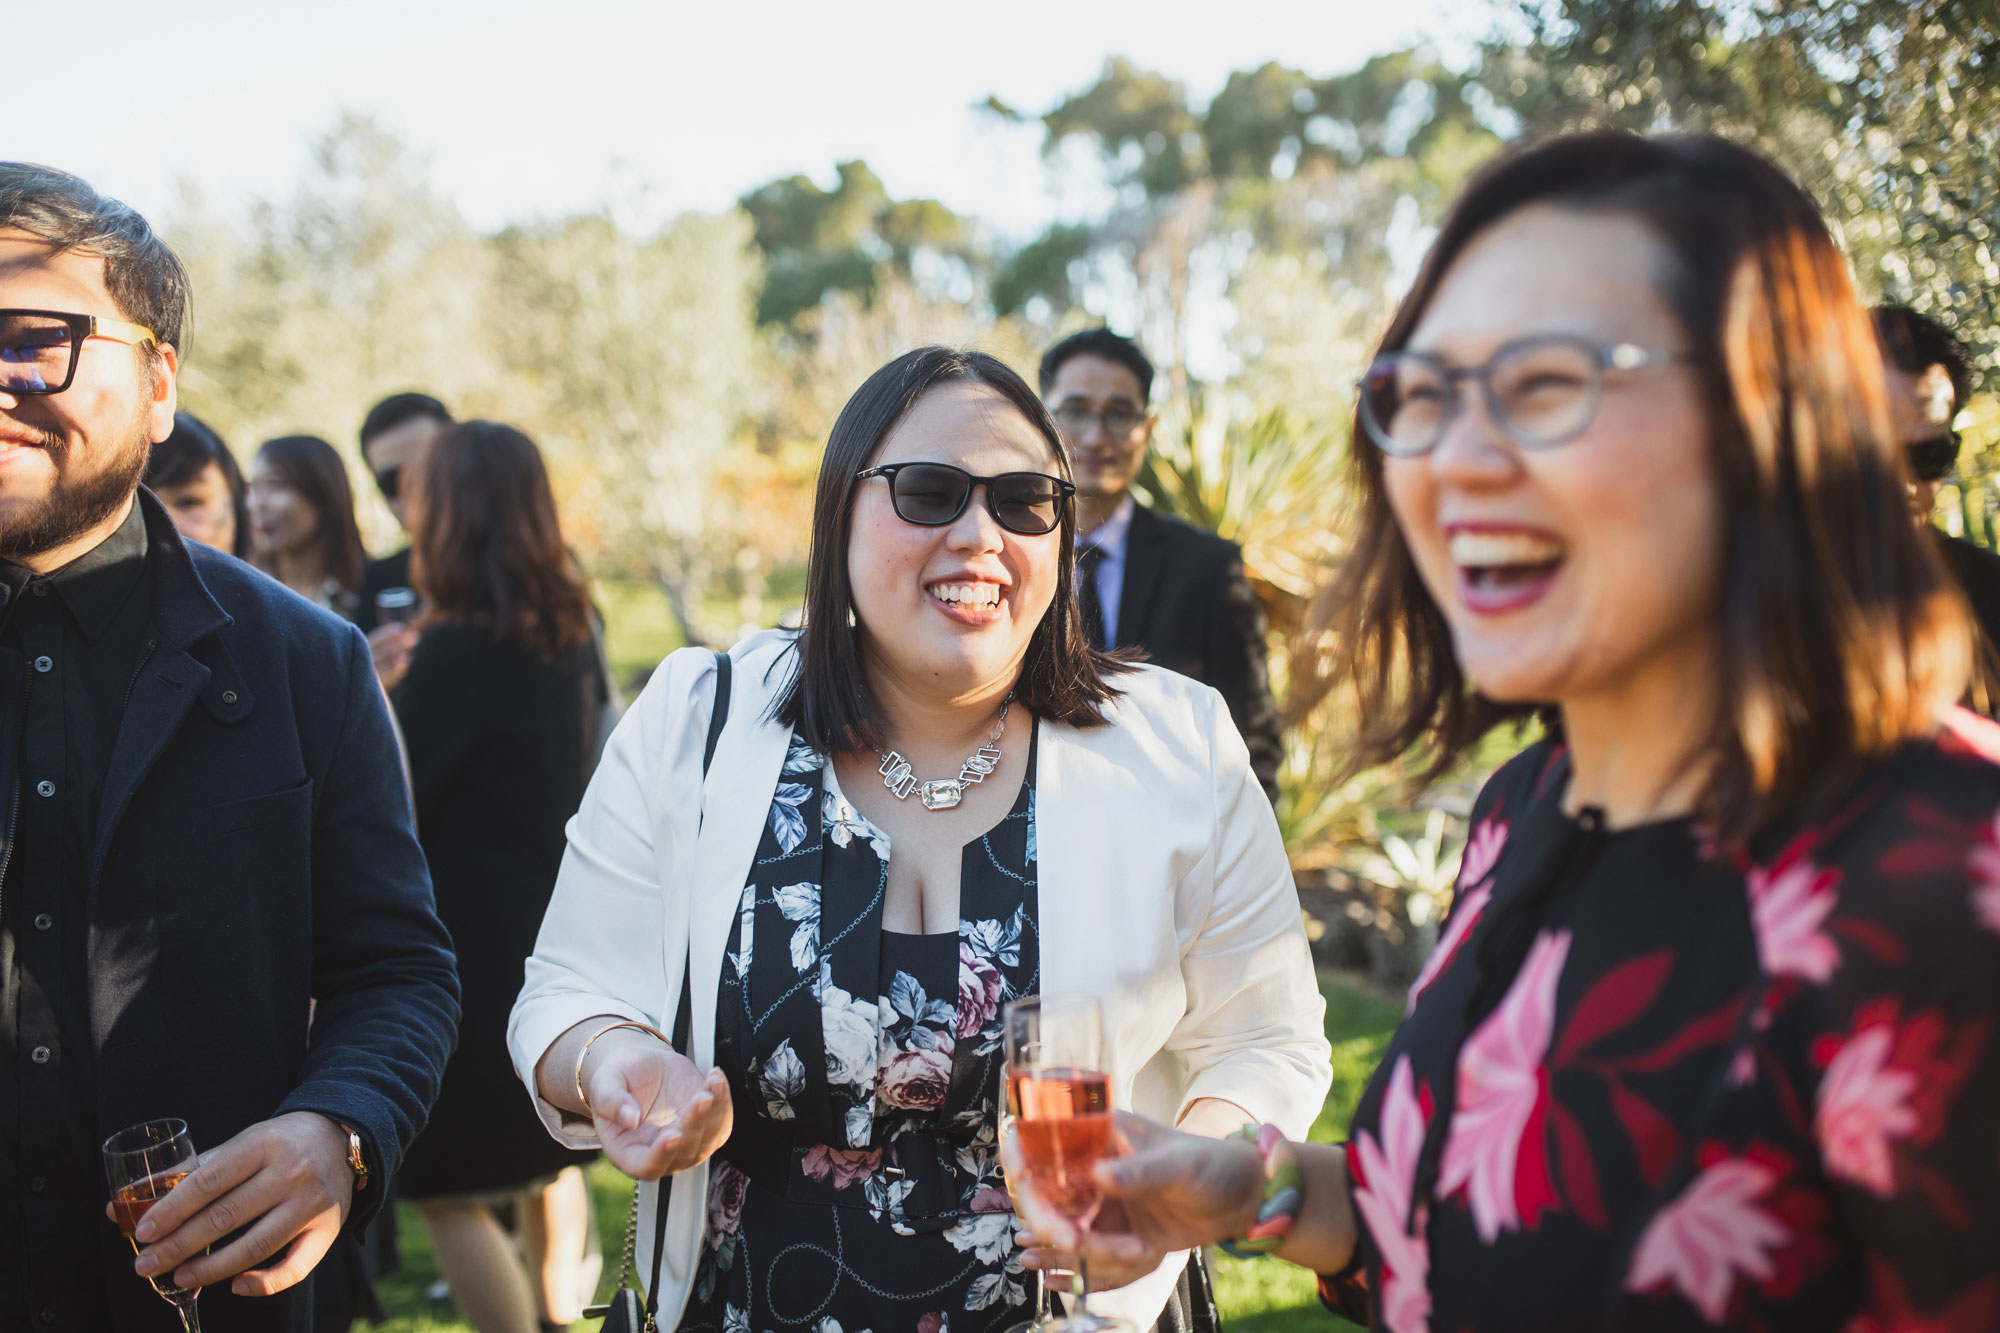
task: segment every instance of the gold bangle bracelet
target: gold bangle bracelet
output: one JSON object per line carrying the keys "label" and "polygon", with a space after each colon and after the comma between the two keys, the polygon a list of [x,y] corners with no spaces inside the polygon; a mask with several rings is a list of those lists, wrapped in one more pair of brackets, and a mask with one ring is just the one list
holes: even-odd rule
{"label": "gold bangle bracelet", "polygon": [[586,1040],[577,1058],[573,1075],[574,1087],[578,1101],[588,1116],[594,1121],[596,1116],[583,1086],[582,1077],[584,1063],[591,1048],[598,1039],[611,1032],[622,1029],[633,1029],[645,1032],[672,1049],[672,1041],[656,1029],[644,1023],[632,1020],[624,1020],[609,1024],[601,1028]]}

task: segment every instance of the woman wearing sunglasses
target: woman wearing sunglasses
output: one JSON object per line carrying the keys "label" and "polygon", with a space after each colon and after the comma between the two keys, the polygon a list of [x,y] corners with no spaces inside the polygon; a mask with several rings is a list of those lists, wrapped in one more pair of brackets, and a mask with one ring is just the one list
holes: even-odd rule
{"label": "woman wearing sunglasses", "polygon": [[[1035,1278],[1023,1272],[996,1150],[1003,1002],[1043,991],[1102,997],[1114,1101],[1199,1132],[1226,1132],[1251,1117],[1305,1130],[1330,1083],[1319,998],[1277,825],[1219,695],[1185,677],[1104,657],[1084,641],[1072,580],[1075,521],[1065,448],[1033,390],[990,355],[928,347],[896,359],[862,385],[833,428],[818,481],[804,631],[756,635],[730,654],[730,694],[705,780],[703,759],[719,686],[715,655],[688,649],[668,659],[616,732],[585,800],[512,1024],[514,1056],[552,1131],[646,1181],[673,1177],[662,1274],[662,1324],[687,1329],[1003,1329],[1027,1317]],[[1186,1277],[1183,1255],[1094,1305],[1151,1325]],[[666,1035],[684,1011],[692,1020],[678,1050]]]}
{"label": "woman wearing sunglasses", "polygon": [[[1384,760],[1420,743],[1443,766],[1496,723],[1541,714],[1550,733],[1496,773],[1476,802],[1455,905],[1342,1146],[1210,1143],[1131,1121],[1132,1157],[1107,1170],[1124,1229],[1099,1221],[1092,1269],[1141,1269],[1159,1249],[1233,1237],[1316,1269],[1328,1303],[1381,1330],[1989,1328],[2000,1326],[2000,786],[1992,726],[1954,708],[1968,669],[1968,624],[1932,549],[1910,522],[1878,353],[1840,253],[1808,199],[1766,161],[1723,141],[1602,135],[1555,140],[1489,167],[1455,205],[1362,386],[1353,474],[1360,514],[1344,585],[1349,666],[1366,723],[1356,762]],[[1028,1200],[1039,1243],[1066,1239]]]}

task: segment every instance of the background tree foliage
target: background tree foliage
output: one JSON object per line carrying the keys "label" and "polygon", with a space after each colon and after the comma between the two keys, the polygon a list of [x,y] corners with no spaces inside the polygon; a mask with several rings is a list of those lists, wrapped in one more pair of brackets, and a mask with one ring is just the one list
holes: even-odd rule
{"label": "background tree foliage", "polygon": [[[187,398],[245,451],[280,431],[314,430],[348,449],[366,404],[393,390],[423,386],[467,411],[518,420],[549,449],[578,546],[599,573],[658,590],[679,639],[724,639],[797,604],[818,448],[845,398],[874,367],[922,341],[981,344],[1030,373],[1040,348],[1071,328],[1105,321],[1139,338],[1163,369],[1156,460],[1144,482],[1150,500],[1239,539],[1272,621],[1281,700],[1294,734],[1284,817],[1303,858],[1355,831],[1354,804],[1380,805],[1379,783],[1336,792],[1324,779],[1345,719],[1327,689],[1324,589],[1343,552],[1339,497],[1353,382],[1449,201],[1472,170],[1509,143],[1581,126],[1713,130],[1757,145],[1818,197],[1852,255],[1865,291],[1937,313],[1975,344],[1989,380],[2000,330],[1994,227],[2000,226],[2000,23],[1993,0],[1496,0],[1474,58],[1449,63],[1423,45],[1340,70],[1269,63],[1232,73],[1205,102],[1169,75],[1114,57],[1091,83],[1038,110],[986,103],[997,120],[1037,128],[1063,220],[1032,237],[1003,236],[929,198],[898,198],[862,160],[764,183],[728,213],[641,226],[613,199],[602,211],[479,235],[429,186],[427,164],[366,118],[345,116],[323,136],[301,181],[234,217],[189,198],[170,227],[197,274],[198,320]],[[1944,509],[1947,524],[1990,543],[1999,454],[1985,400],[1971,414],[1968,452]],[[364,484],[371,535],[385,546],[395,535]]]}

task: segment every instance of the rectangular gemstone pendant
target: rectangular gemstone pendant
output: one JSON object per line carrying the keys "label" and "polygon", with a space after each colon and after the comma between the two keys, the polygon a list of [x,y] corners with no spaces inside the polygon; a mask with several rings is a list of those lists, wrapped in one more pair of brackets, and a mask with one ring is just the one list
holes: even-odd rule
{"label": "rectangular gemstone pendant", "polygon": [[919,784],[917,791],[925,808],[931,810],[950,809],[960,804],[964,790],[963,785],[956,780],[933,780]]}

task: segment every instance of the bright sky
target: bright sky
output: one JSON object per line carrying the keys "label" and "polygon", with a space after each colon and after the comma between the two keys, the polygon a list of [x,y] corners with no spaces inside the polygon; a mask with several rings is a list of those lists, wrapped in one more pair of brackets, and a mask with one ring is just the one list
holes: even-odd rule
{"label": "bright sky", "polygon": [[1114,52],[1185,81],[1199,105],[1231,72],[1273,60],[1320,75],[1341,72],[1427,32],[1463,32],[1478,0],[1019,0],[976,6],[927,0],[364,0],[94,0],[60,16],[10,68],[7,98],[20,110],[0,132],[0,157],[41,161],[77,172],[101,189],[156,215],[186,178],[223,205],[288,193],[311,138],[345,108],[371,113],[432,161],[434,180],[478,226],[585,209],[644,185],[648,213],[722,209],[762,181],[800,171],[830,185],[834,162],[864,157],[898,197],[933,196],[1020,239],[1040,229],[1056,210],[1035,126],[1004,128],[973,107],[990,94],[1032,113],[1089,84]]}

